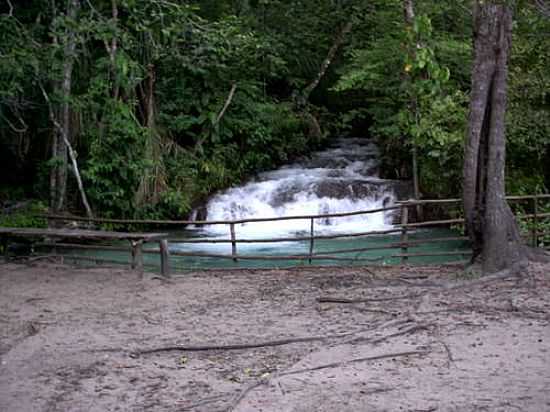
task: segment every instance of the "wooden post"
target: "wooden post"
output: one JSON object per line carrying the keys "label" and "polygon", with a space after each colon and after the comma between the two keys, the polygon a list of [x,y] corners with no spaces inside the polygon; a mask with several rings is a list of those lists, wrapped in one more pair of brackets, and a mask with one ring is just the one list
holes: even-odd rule
{"label": "wooden post", "polygon": [[132,270],[135,269],[136,265],[136,252],[135,248],[136,246],[136,242],[132,241],[130,241],[131,249],[131,260],[130,267]]}
{"label": "wooden post", "polygon": [[312,217],[310,227],[310,238],[309,257],[309,264],[313,263],[312,262],[312,258],[314,246],[314,220]]}
{"label": "wooden post", "polygon": [[1,242],[3,249],[4,261],[7,262],[9,261],[9,257],[8,248],[9,243],[8,236],[3,236],[2,238],[2,242]]}
{"label": "wooden post", "polygon": [[533,198],[533,212],[532,233],[532,237],[533,247],[538,247],[538,197],[536,194]]}
{"label": "wooden post", "polygon": [[162,276],[169,277],[170,275],[170,255],[168,245],[168,241],[167,239],[163,239],[159,241],[160,252],[161,266],[161,272]]}
{"label": "wooden post", "polygon": [[234,223],[230,223],[230,231],[231,239],[232,251],[233,261],[236,262],[237,262],[237,256],[236,258],[237,253],[237,249],[235,231],[235,225]]}
{"label": "wooden post", "polygon": [[143,274],[143,254],[142,247],[143,241],[141,240],[137,240],[139,241],[133,241],[131,242],[132,250],[132,261],[131,265],[132,269],[133,269],[137,270],[140,275]]}
{"label": "wooden post", "polygon": [[[404,255],[408,253],[408,243],[407,245],[408,239],[407,227],[408,221],[408,205],[405,203],[403,203],[401,209],[401,224],[402,228],[401,235],[401,253]],[[402,256],[401,263],[404,264],[408,261],[408,256]]]}

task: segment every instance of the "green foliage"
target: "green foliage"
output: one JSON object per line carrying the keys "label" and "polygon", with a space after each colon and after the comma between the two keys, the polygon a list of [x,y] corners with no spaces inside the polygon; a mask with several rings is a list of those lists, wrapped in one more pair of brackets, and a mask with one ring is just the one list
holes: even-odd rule
{"label": "green foliage", "polygon": [[180,207],[187,213],[191,207],[213,192],[238,183],[244,178],[289,160],[290,154],[296,156],[315,146],[316,142],[308,142],[303,132],[305,123],[287,106],[275,103],[248,104],[246,97],[241,96],[241,100],[235,96],[235,109],[226,115],[225,120],[216,137],[216,142],[205,145],[199,151],[183,150],[167,163],[168,173],[170,180],[169,187],[177,189],[170,197],[178,199]]}
{"label": "green foliage", "polygon": [[47,208],[41,201],[33,201],[21,208],[19,208],[12,212],[8,213],[0,213],[0,227],[29,227],[40,228],[47,227],[47,220],[38,216],[47,212]]}
{"label": "green foliage", "polygon": [[413,126],[413,134],[415,143],[421,154],[420,180],[426,197],[436,197],[445,194],[446,196],[455,195],[461,191],[463,151],[463,146],[465,131],[465,120],[467,116],[467,97],[461,91],[457,91],[454,95],[450,95],[433,99],[430,103],[425,105],[425,111],[419,117],[418,124]]}
{"label": "green foliage", "polygon": [[131,217],[135,216],[134,198],[142,172],[147,166],[147,160],[144,155],[146,140],[148,136],[147,130],[139,125],[131,112],[126,105],[114,102],[110,103],[103,119],[104,123],[101,128],[89,132],[87,138],[90,142],[90,152],[83,173],[90,200],[100,214],[107,217],[116,216]]}
{"label": "green foliage", "polygon": [[421,189],[427,195],[446,196],[460,190],[461,169],[467,102],[466,94],[456,87],[456,83],[448,66],[438,59],[438,49],[456,47],[457,40],[441,39],[434,37],[431,17],[425,14],[418,14],[410,28],[405,24],[399,8],[381,8],[378,14],[381,20],[377,29],[382,32],[382,36],[366,40],[363,47],[350,51],[351,63],[336,85],[335,90],[343,93],[359,89],[363,91],[368,105],[363,110],[354,109],[349,115],[353,121],[359,116],[370,115],[371,123],[370,131],[379,141],[382,147],[384,166],[387,175],[394,177],[410,177],[410,149],[415,146],[419,156]]}
{"label": "green foliage", "polygon": [[550,46],[546,38],[542,34],[550,31],[550,20],[544,18],[527,8],[523,8],[517,17],[517,25],[512,45],[513,45],[509,74],[508,110],[507,115],[507,192],[516,194],[545,192],[550,182],[550,168],[549,164],[550,152],[550,73],[548,69],[550,62]]}
{"label": "green foliage", "polygon": [[[461,190],[462,148],[466,126],[471,60],[471,15],[463,11],[471,6],[469,0],[415,0],[416,18],[410,28],[403,19],[402,0],[335,1],[321,0],[202,1],[118,0],[118,18],[112,18],[112,1],[80,2],[81,8],[75,20],[67,16],[67,1],[31,0],[22,5],[14,1],[14,14],[0,14],[0,159],[19,168],[26,190],[46,198],[49,192],[49,171],[60,162],[50,157],[54,128],[41,87],[47,92],[56,111],[65,101],[60,93],[67,41],[75,37],[74,67],[69,101],[73,144],[84,176],[84,183],[95,213],[102,216],[180,218],[212,193],[238,183],[249,176],[287,161],[320,145],[323,133],[311,133],[313,121],[309,114],[298,112],[292,101],[316,77],[339,28],[351,21],[354,27],[311,97],[316,106],[307,106],[327,131],[368,134],[378,139],[382,149],[383,175],[409,179],[412,147],[418,152],[421,189],[428,196],[456,196]],[[511,193],[545,192],[550,180],[550,44],[544,34],[550,32],[550,20],[545,20],[531,8],[522,5],[517,11],[509,76],[507,192]],[[74,181],[69,176],[70,208],[79,208]]]}

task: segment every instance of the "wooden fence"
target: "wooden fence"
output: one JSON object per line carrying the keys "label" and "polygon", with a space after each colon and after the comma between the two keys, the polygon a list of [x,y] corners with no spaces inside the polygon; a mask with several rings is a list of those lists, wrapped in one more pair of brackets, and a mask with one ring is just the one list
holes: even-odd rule
{"label": "wooden fence", "polygon": [[[421,239],[411,239],[413,235],[420,229],[439,227],[451,227],[460,228],[464,222],[461,211],[461,199],[441,199],[435,200],[403,201],[389,207],[342,213],[292,216],[268,218],[252,218],[222,221],[188,221],[106,219],[51,215],[44,216],[51,221],[72,221],[104,224],[176,227],[211,225],[224,225],[228,227],[228,237],[223,239],[214,238],[170,238],[169,243],[188,244],[231,244],[231,254],[178,250],[170,249],[170,255],[184,257],[211,258],[236,261],[294,261],[307,262],[320,261],[372,263],[390,259],[397,259],[402,263],[407,263],[410,258],[444,256],[448,257],[452,256],[466,258],[472,253],[468,248],[457,250],[429,251],[416,252],[409,250],[425,245],[454,241],[467,242],[467,237],[460,235],[454,235]],[[315,220],[338,218],[388,212],[393,211],[399,219],[393,227],[387,230],[325,235],[315,233]],[[309,235],[303,236],[253,239],[239,238],[237,231],[239,224],[284,221],[289,220],[309,220]],[[541,237],[550,235],[548,231],[540,230],[540,225],[546,218],[550,217],[550,213],[540,213],[541,202],[550,200],[550,195],[532,195],[528,196],[512,196],[506,197],[512,205],[522,202],[521,214],[516,214],[517,218],[526,223],[530,233],[524,233],[525,238],[537,247]],[[280,242],[309,242],[308,253],[281,255],[239,254],[238,244],[282,243]],[[379,238],[390,235],[397,237],[393,242],[363,247],[337,249],[326,252],[315,252],[316,241],[338,239]],[[129,248],[116,245],[89,245],[69,243],[55,243],[56,249],[129,252]],[[417,208],[453,208],[442,214],[450,218],[440,220],[416,221],[412,218]],[[75,260],[86,260],[101,263],[127,263],[98,257],[72,254],[64,257]],[[392,253],[378,256],[364,256],[365,252],[388,251]],[[160,249],[144,249],[144,254],[160,254]],[[354,253],[353,257],[345,256]]]}

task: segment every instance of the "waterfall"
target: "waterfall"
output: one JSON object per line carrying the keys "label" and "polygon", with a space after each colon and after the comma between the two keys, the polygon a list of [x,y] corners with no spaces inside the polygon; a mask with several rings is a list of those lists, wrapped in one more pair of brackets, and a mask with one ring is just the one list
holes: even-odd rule
{"label": "waterfall", "polygon": [[[379,150],[372,140],[361,138],[341,138],[333,140],[327,149],[313,153],[310,156],[276,170],[261,173],[254,179],[241,186],[228,189],[211,197],[206,206],[206,220],[229,220],[251,218],[265,218],[295,215],[313,215],[348,212],[373,209],[391,205],[398,199],[408,195],[408,183],[379,179]],[[355,233],[391,228],[394,217],[390,211],[371,214],[321,219],[315,219],[315,234]],[[263,238],[286,237],[310,232],[310,220],[286,220],[270,222],[253,222],[236,225],[236,231],[239,238]],[[226,225],[210,225],[196,228],[202,235],[227,237],[228,229]]]}

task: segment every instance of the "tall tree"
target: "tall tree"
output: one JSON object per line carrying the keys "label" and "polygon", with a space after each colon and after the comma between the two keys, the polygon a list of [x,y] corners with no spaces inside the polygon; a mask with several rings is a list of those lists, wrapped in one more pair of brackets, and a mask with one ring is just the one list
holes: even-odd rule
{"label": "tall tree", "polygon": [[[420,198],[418,171],[418,160],[417,147],[415,141],[412,144],[412,166],[413,188],[413,193],[415,200]],[[414,25],[415,15],[414,3],[413,0],[404,0],[403,3],[405,23],[409,30],[412,30],[412,26]],[[414,98],[409,104],[411,110],[416,118],[418,118],[418,102]],[[422,220],[422,209],[419,204],[416,209],[418,217]],[[413,50],[419,49],[423,46],[419,43],[415,43]]]}
{"label": "tall tree", "polygon": [[507,98],[507,74],[512,32],[512,7],[505,2],[493,0],[475,0],[474,5],[474,62],[472,70],[472,77],[469,120],[463,170],[464,184],[463,196],[466,226],[473,247],[474,259],[481,255],[484,273],[496,272],[513,266],[525,261],[526,251],[522,244],[517,224],[510,208],[505,199],[505,118]]}
{"label": "tall tree", "polygon": [[[52,139],[52,159],[54,164],[50,174],[50,204],[53,211],[58,212],[66,206],[68,161],[70,157],[73,173],[77,181],[80,194],[88,216],[93,216],[87,199],[79,172],[76,156],[71,144],[72,137],[71,118],[72,111],[70,102],[73,84],[73,72],[76,56],[77,37],[76,30],[76,22],[80,7],[80,0],[68,0],[65,15],[65,28],[59,37],[56,33],[53,37],[54,45],[62,44],[61,80],[52,82],[60,97],[60,104],[54,107],[45,89],[39,81],[40,89],[49,109],[49,117],[55,127]],[[56,14],[55,6],[52,14]]]}

